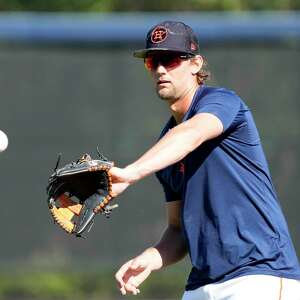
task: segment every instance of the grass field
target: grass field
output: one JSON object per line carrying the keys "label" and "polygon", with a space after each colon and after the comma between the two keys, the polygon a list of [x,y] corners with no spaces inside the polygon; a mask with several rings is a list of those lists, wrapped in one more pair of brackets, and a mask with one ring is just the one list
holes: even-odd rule
{"label": "grass field", "polygon": [[[0,274],[0,299],[14,300],[41,299],[46,300],[51,299],[70,300],[88,300],[102,300],[100,299],[110,300],[125,299],[120,294],[116,286],[114,278],[114,272],[109,270],[98,272],[58,271],[60,272],[25,271],[16,270]],[[167,300],[176,299],[180,299],[184,286],[186,274],[177,269],[167,270],[155,273],[141,286],[141,293],[137,296],[126,296],[126,299],[162,299]]]}

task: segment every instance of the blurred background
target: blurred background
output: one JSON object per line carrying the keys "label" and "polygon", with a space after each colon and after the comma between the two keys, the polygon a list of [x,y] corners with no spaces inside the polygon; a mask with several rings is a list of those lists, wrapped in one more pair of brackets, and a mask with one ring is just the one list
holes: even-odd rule
{"label": "blurred background", "polygon": [[[300,0],[185,0],[13,0],[0,0],[0,129],[7,133],[9,140],[8,150],[0,154],[0,195],[2,202],[0,213],[1,240],[0,245],[0,299],[120,299],[114,280],[114,273],[122,263],[158,240],[165,226],[164,197],[160,186],[154,177],[147,178],[124,193],[117,201],[120,207],[109,220],[98,216],[86,239],[77,239],[66,234],[52,223],[47,207],[45,188],[59,152],[63,153],[62,164],[76,159],[86,152],[96,157],[96,146],[118,166],[124,166],[134,160],[155,142],[168,117],[168,109],[156,96],[149,76],[145,70],[142,61],[132,57],[133,49],[144,48],[144,38],[149,28],[160,21],[170,19],[183,21],[193,27],[199,37],[201,52],[207,60],[213,79],[207,84],[227,87],[236,91],[247,103],[253,112],[270,166],[272,177],[282,205],[298,255],[300,255],[299,221],[300,167],[300,102],[300,10]],[[186,260],[152,276],[141,288],[142,293],[136,299],[180,299],[191,264]]]}

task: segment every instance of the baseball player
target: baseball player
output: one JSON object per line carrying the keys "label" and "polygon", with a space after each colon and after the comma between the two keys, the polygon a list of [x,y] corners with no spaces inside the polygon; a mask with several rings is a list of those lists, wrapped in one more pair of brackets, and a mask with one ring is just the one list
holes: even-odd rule
{"label": "baseball player", "polygon": [[144,59],[145,66],[152,76],[157,94],[170,109],[171,115],[161,133],[159,141],[136,161],[124,168],[113,167],[110,172],[113,178],[113,190],[116,196],[123,192],[127,187],[146,176],[155,173],[165,192],[168,225],[157,244],[148,248],[142,253],[122,265],[115,276],[121,293],[138,294],[140,285],[152,272],[177,262],[189,253],[192,266],[182,300],[254,300],[300,300],[300,268],[283,213],[278,202],[256,126],[249,109],[242,99],[232,91],[222,88],[210,87],[204,84],[207,75],[203,68],[203,60],[199,52],[199,45],[195,35],[191,28],[182,22],[166,21],[155,26],[147,33],[145,49],[135,51],[134,56]]}

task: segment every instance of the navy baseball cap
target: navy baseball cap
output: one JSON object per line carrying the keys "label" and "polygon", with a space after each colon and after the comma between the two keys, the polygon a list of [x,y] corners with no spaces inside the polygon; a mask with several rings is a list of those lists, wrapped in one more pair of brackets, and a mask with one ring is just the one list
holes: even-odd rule
{"label": "navy baseball cap", "polygon": [[158,24],[151,28],[147,34],[146,41],[146,45],[145,49],[135,50],[133,56],[140,58],[145,58],[149,52],[160,51],[171,51],[195,55],[199,54],[199,47],[198,40],[195,34],[191,28],[187,25],[182,22],[172,21],[165,21]]}

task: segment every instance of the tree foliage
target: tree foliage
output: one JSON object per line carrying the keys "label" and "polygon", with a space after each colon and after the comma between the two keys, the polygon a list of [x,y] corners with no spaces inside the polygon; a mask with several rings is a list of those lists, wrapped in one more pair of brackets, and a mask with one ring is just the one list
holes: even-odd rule
{"label": "tree foliage", "polygon": [[221,11],[232,10],[236,11],[249,10],[295,10],[300,9],[300,0],[184,0],[186,1],[178,0],[0,0],[0,10],[5,11],[84,11],[107,12],[140,11],[211,11],[216,10]]}

